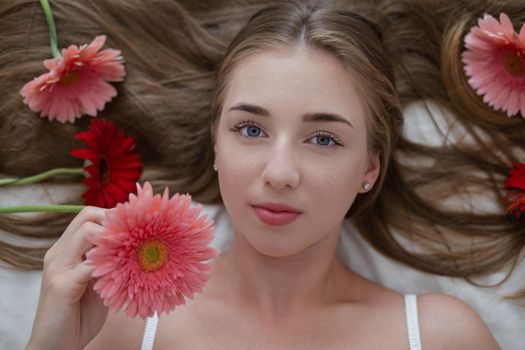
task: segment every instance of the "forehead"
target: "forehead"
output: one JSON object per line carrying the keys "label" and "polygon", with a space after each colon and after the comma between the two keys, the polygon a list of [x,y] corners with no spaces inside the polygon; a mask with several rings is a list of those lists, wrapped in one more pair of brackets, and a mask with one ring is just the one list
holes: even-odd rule
{"label": "forehead", "polygon": [[233,70],[228,83],[224,104],[225,110],[237,103],[250,103],[262,106],[272,113],[284,113],[301,114],[315,112],[330,112],[342,115],[353,123],[363,126],[365,109],[358,92],[354,77],[341,61],[332,55],[319,49],[303,47],[293,48],[272,48],[254,52],[241,60]]}

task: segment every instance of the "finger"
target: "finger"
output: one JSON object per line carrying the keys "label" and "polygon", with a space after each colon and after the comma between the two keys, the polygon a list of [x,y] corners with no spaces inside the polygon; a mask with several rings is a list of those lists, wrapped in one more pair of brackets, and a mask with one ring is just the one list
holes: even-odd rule
{"label": "finger", "polygon": [[96,267],[89,264],[85,261],[76,266],[73,270],[72,272],[72,276],[78,283],[85,284],[87,285],[90,280],[92,280],[91,276]]}
{"label": "finger", "polygon": [[50,252],[52,254],[60,254],[67,241],[69,241],[76,231],[81,227],[84,222],[89,221],[101,224],[105,217],[106,209],[88,206],[82,209],[77,216],[73,219],[64,232],[54,245],[51,247]]}
{"label": "finger", "polygon": [[59,255],[59,259],[65,264],[75,264],[81,263],[86,252],[95,245],[91,242],[91,239],[105,231],[104,227],[96,223],[87,221],[83,223],[81,227],[76,231],[69,241],[65,243],[62,250]]}
{"label": "finger", "polygon": [[86,289],[89,285],[90,280],[92,280],[91,276],[95,268],[95,267],[89,265],[84,262],[77,265],[73,269],[69,270],[67,274],[68,286],[65,295],[68,303],[75,303],[79,301],[82,296],[86,293]]}
{"label": "finger", "polygon": [[79,213],[72,221],[68,227],[67,227],[62,236],[66,241],[70,239],[73,235],[84,223],[89,221],[94,223],[101,224],[105,218],[107,209],[89,206],[82,209]]}

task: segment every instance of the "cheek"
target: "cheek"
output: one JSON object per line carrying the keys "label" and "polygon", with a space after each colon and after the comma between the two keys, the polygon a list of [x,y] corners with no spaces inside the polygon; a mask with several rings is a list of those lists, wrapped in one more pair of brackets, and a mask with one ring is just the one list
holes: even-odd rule
{"label": "cheek", "polygon": [[226,135],[222,135],[223,137],[217,139],[215,150],[216,154],[216,163],[218,167],[218,175],[220,192],[225,206],[234,209],[235,204],[242,200],[246,194],[247,186],[254,181],[256,174],[258,162],[254,156],[239,147],[238,143],[236,144]]}
{"label": "cheek", "polygon": [[332,159],[323,163],[308,167],[304,169],[303,183],[308,189],[308,197],[315,199],[316,210],[323,212],[323,217],[331,218],[344,216],[352,204],[357,194],[360,190],[365,168],[365,161],[363,157],[355,157],[351,156],[342,157],[336,161]]}

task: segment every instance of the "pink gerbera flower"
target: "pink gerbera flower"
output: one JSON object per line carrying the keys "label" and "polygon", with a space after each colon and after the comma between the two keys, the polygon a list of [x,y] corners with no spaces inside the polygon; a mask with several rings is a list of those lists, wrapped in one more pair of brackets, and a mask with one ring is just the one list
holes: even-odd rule
{"label": "pink gerbera flower", "polygon": [[478,21],[478,26],[473,27],[465,38],[466,50],[462,56],[465,72],[470,77],[468,81],[478,94],[483,96],[483,101],[495,109],[504,111],[509,117],[521,112],[522,117],[525,117],[525,24],[517,35],[509,18],[506,14],[500,13],[499,21],[487,14]]}
{"label": "pink gerbera flower", "polygon": [[85,114],[95,116],[117,93],[116,88],[107,82],[122,81],[125,73],[121,51],[112,49],[100,50],[107,38],[103,35],[95,38],[90,44],[79,47],[72,45],[62,51],[63,57],[44,60],[44,65],[49,71],[27,83],[20,92],[30,109],[51,120],[57,119],[60,123],[71,122]]}
{"label": "pink gerbera flower", "polygon": [[162,196],[153,194],[151,186],[147,181],[142,189],[137,183],[138,196],[130,194],[129,202],[118,204],[115,209],[108,211],[104,224],[105,231],[91,240],[96,246],[85,254],[88,262],[96,267],[92,276],[99,278],[93,287],[111,310],[116,311],[125,306],[128,317],[139,315],[142,319],[163,312],[169,313],[177,305],[185,303],[185,297],[192,299],[195,292],[202,292],[210,266],[203,261],[217,257],[218,250],[207,247],[213,236],[213,221],[207,219],[206,215],[200,216],[200,207],[190,207],[191,199],[189,195],[175,194],[170,200],[167,188]]}

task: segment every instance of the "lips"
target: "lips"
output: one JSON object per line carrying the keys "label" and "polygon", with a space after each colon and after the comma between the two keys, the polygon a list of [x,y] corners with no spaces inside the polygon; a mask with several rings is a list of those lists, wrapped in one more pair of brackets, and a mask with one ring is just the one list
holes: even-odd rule
{"label": "lips", "polygon": [[283,226],[289,224],[297,219],[302,213],[301,211],[293,207],[280,203],[259,203],[252,206],[257,216],[263,223],[274,226]]}
{"label": "lips", "polygon": [[301,211],[300,210],[286,204],[282,203],[264,202],[266,203],[258,203],[253,206],[258,207],[270,210],[274,212],[282,212],[299,213],[300,215]]}

